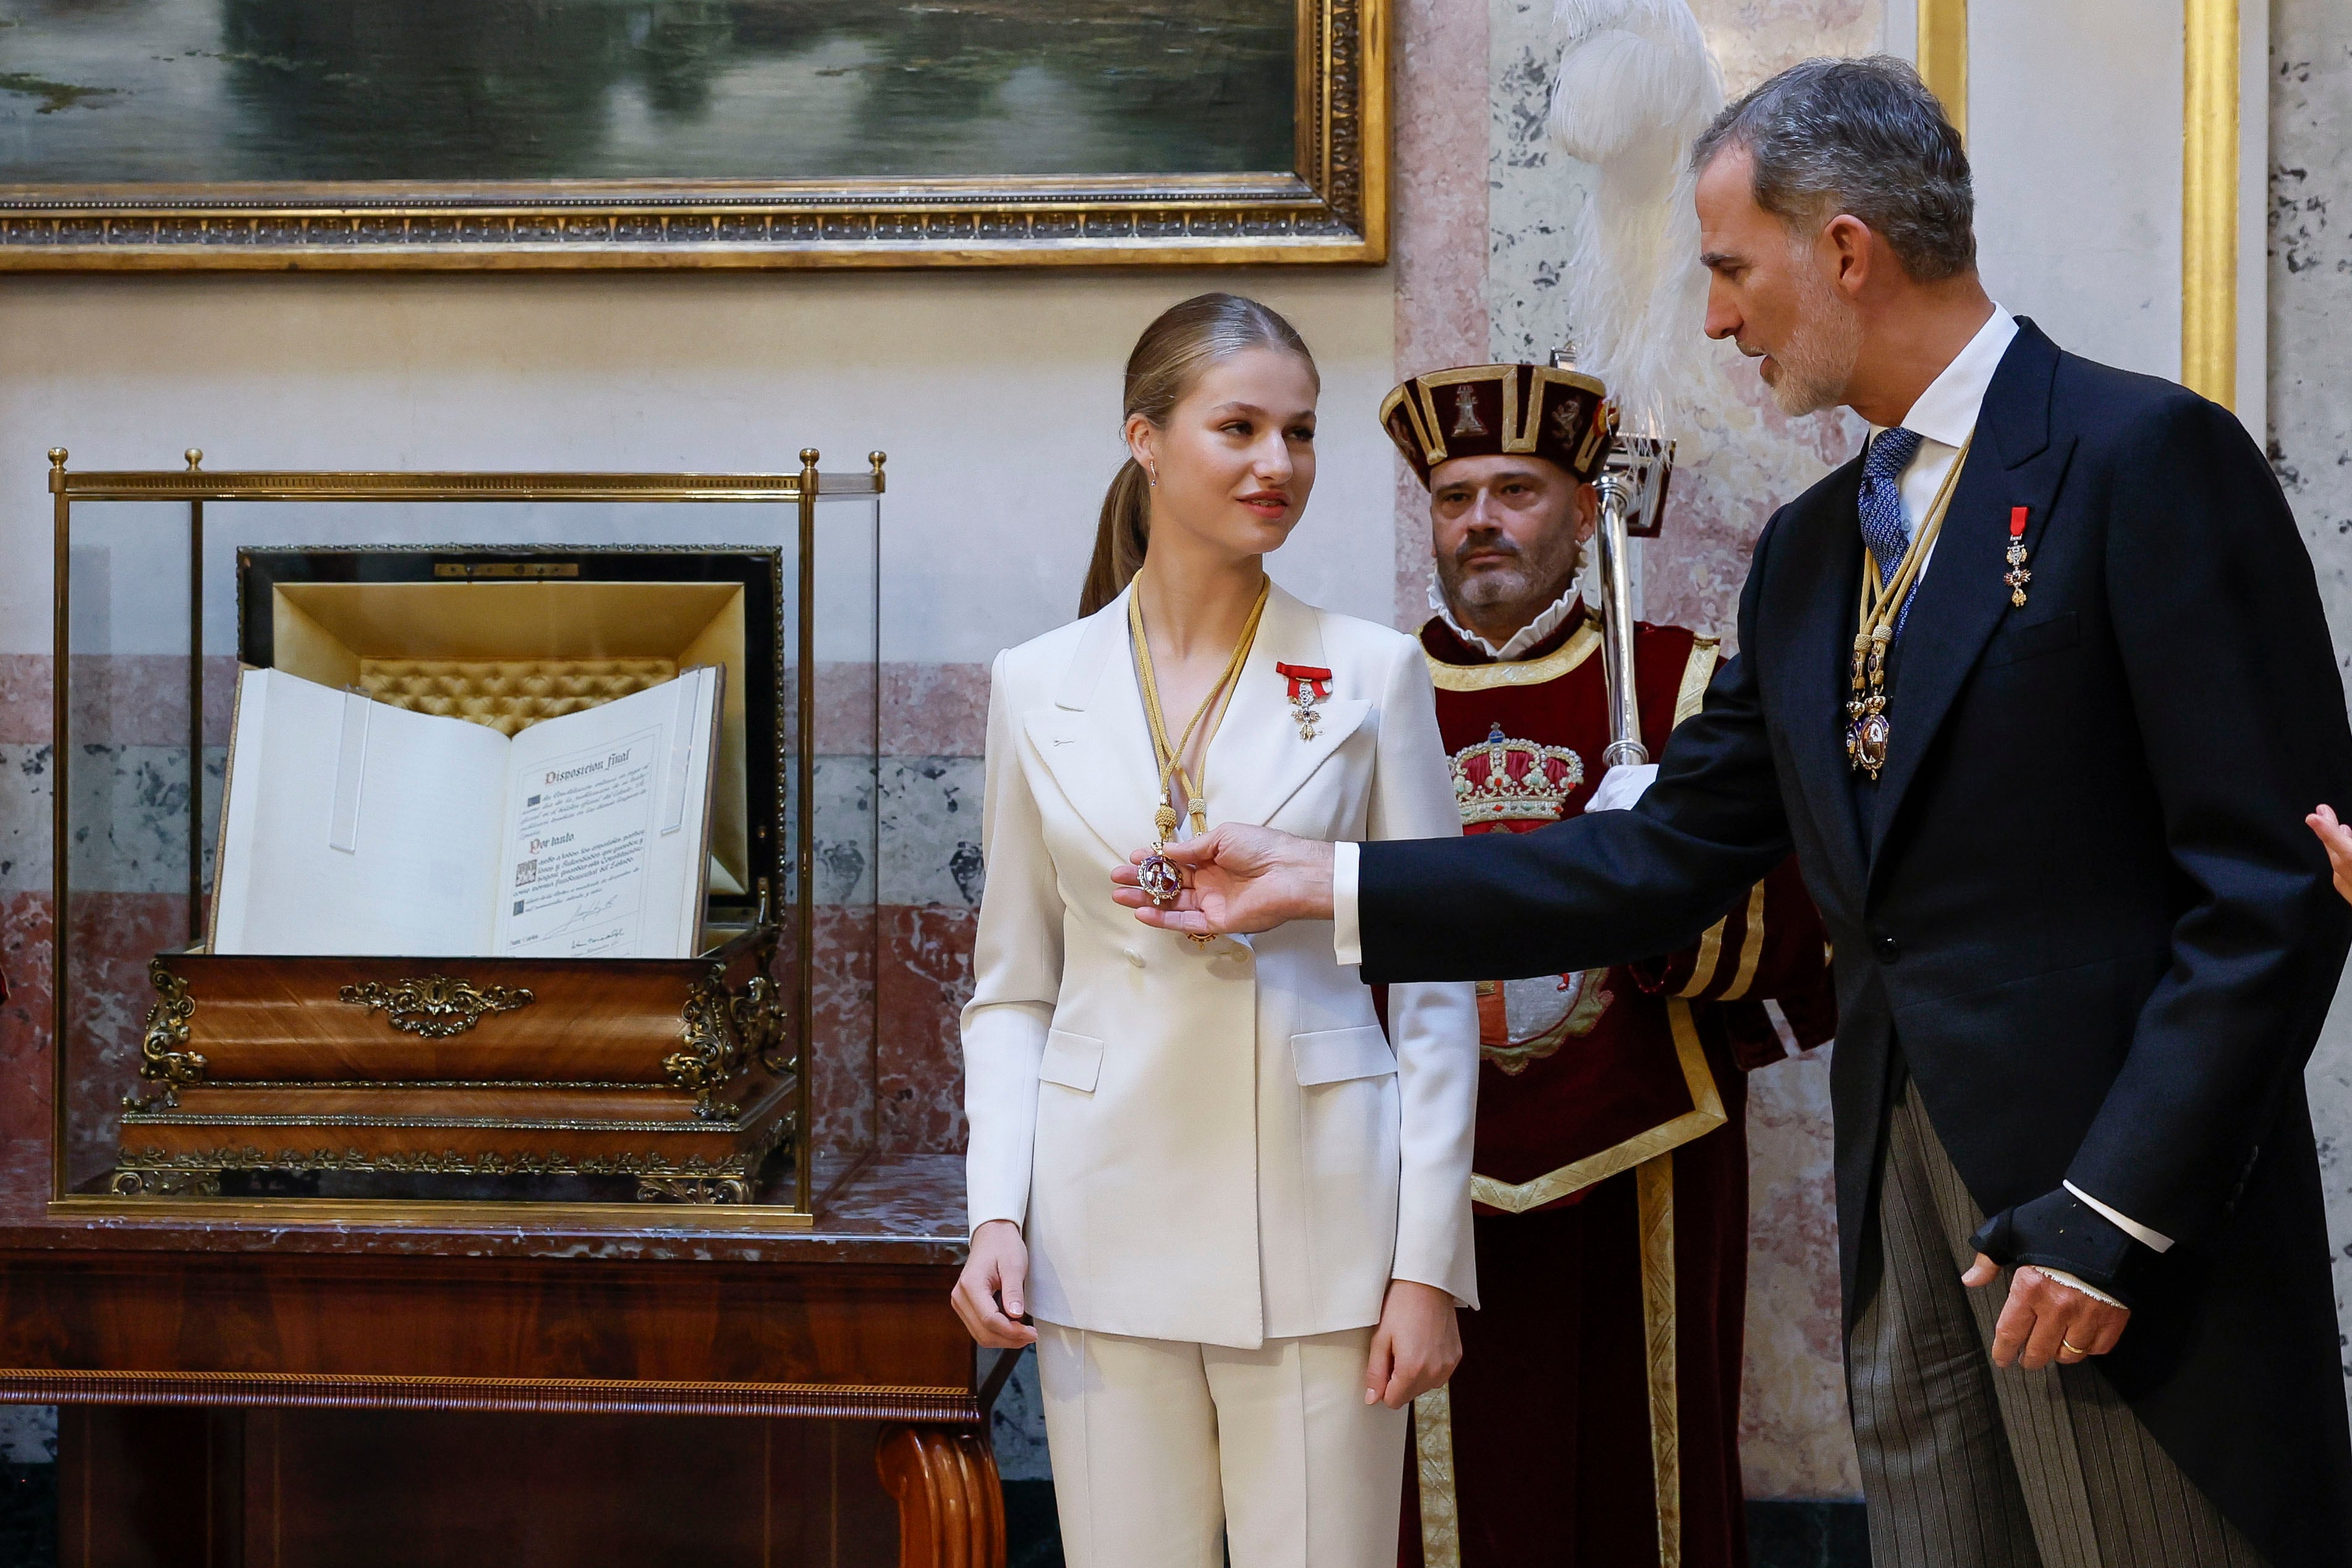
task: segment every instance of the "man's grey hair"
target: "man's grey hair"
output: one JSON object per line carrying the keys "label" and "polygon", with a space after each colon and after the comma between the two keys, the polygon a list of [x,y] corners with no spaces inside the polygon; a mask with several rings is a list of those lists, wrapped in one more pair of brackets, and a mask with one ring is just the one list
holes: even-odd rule
{"label": "man's grey hair", "polygon": [[1822,225],[1842,214],[1853,215],[1885,238],[1907,274],[1917,282],[1936,281],[1965,272],[1975,266],[1972,179],[1959,135],[1910,64],[1880,55],[1858,58],[1815,58],[1787,68],[1727,107],[1694,143],[1690,167],[1699,172],[1721,152],[1742,148],[1753,158],[1753,195],[1759,205],[1791,225]]}

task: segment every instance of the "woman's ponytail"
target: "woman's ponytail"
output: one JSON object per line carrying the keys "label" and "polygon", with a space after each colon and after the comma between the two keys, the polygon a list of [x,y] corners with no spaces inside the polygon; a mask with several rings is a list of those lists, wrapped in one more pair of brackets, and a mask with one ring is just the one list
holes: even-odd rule
{"label": "woman's ponytail", "polygon": [[1090,616],[1117,597],[1128,585],[1144,561],[1149,541],[1150,482],[1143,469],[1129,456],[1114,476],[1102,504],[1095,548],[1082,591],[1079,617]]}
{"label": "woman's ponytail", "polygon": [[[1280,315],[1262,303],[1229,293],[1209,293],[1169,308],[1144,330],[1125,369],[1123,424],[1139,415],[1163,430],[1177,403],[1209,365],[1248,349],[1264,348],[1296,353],[1313,370],[1314,361],[1299,333]],[[1091,616],[1124,591],[1143,563],[1149,542],[1151,484],[1131,455],[1115,475],[1102,505],[1094,551],[1082,590],[1079,616]]]}

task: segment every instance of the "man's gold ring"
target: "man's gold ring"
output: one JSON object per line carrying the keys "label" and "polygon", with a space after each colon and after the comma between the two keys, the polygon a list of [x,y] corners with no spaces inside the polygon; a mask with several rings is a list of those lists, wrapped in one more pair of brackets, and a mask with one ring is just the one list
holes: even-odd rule
{"label": "man's gold ring", "polygon": [[2062,1348],[2066,1351],[2080,1355],[2087,1356],[2090,1353],[2080,1347],[2074,1346],[2070,1340],[2062,1337]]}

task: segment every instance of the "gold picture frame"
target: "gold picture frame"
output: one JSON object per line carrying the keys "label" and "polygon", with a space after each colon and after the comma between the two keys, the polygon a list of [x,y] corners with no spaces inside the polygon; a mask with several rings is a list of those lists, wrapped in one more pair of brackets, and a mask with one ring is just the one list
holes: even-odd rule
{"label": "gold picture frame", "polygon": [[1388,255],[1390,0],[1296,0],[1295,166],[1264,172],[760,181],[314,182],[179,184],[0,184],[0,271],[302,270],[527,270],[1156,265],[1380,264]]}

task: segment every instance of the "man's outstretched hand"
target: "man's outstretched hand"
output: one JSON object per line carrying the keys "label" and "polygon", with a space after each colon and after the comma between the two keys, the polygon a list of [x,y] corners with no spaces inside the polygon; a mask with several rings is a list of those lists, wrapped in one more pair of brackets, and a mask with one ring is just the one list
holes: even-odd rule
{"label": "man's outstretched hand", "polygon": [[1137,850],[1128,864],[1113,869],[1114,897],[1147,925],[1190,935],[1263,932],[1293,920],[1332,918],[1333,846],[1257,826],[1225,824],[1200,837],[1168,846],[1162,852],[1179,870],[1183,886],[1172,906],[1161,909],[1139,886],[1136,868],[1151,851]]}

